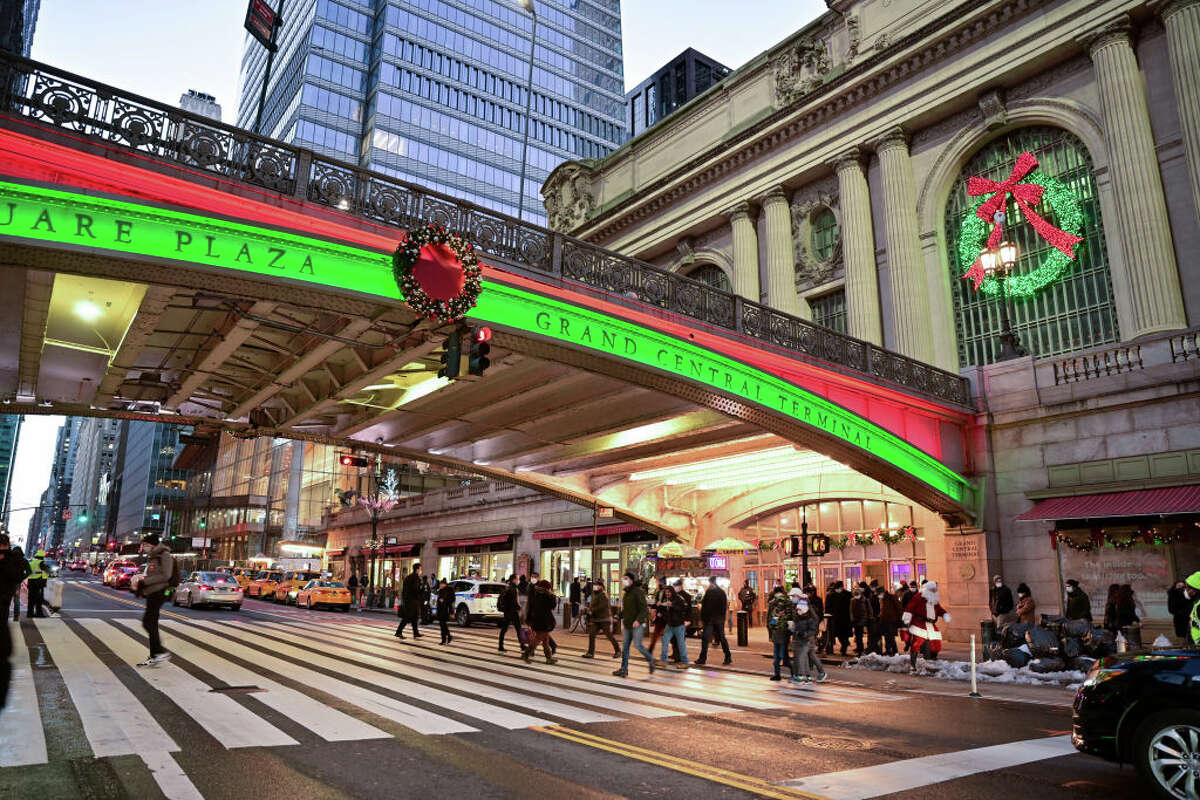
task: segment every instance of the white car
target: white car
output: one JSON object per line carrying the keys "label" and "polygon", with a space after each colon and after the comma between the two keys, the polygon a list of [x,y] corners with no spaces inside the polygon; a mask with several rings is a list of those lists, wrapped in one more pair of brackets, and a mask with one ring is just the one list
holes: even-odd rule
{"label": "white car", "polygon": [[175,589],[173,595],[173,605],[192,607],[220,605],[228,606],[231,610],[237,611],[241,609],[244,596],[244,591],[234,576],[225,573],[206,571],[196,571],[185,577]]}
{"label": "white car", "polygon": [[500,594],[507,588],[503,583],[487,582],[480,579],[459,579],[451,582],[450,584],[455,593],[455,606],[451,614],[459,626],[465,627],[476,621],[487,619],[503,620],[503,613],[496,608]]}

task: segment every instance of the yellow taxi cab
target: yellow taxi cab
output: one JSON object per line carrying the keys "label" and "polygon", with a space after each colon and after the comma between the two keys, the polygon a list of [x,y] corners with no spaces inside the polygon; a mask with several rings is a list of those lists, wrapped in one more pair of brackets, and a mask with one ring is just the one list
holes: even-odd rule
{"label": "yellow taxi cab", "polygon": [[241,588],[245,590],[251,582],[262,570],[258,568],[235,568],[232,573]]}
{"label": "yellow taxi cab", "polygon": [[264,570],[245,587],[245,596],[251,597],[272,598],[278,584],[283,578],[284,574],[283,570]]}
{"label": "yellow taxi cab", "polygon": [[302,587],[310,581],[321,579],[321,573],[316,571],[303,570],[299,571],[289,571],[285,573],[282,581],[277,584],[274,593],[275,602],[281,602],[285,604],[292,604],[296,602],[297,594]]}
{"label": "yellow taxi cab", "polygon": [[348,612],[351,604],[351,595],[344,583],[337,581],[313,579],[309,581],[297,592],[295,602],[298,607],[313,609],[322,606],[337,608],[344,612]]}

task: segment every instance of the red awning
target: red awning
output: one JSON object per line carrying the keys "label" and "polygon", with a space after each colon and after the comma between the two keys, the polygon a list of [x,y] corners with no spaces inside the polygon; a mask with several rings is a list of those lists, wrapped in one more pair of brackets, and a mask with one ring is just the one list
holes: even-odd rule
{"label": "red awning", "polygon": [[471,538],[438,541],[434,543],[437,548],[483,545],[506,542],[510,537],[508,534]]}
{"label": "red awning", "polygon": [[[568,538],[581,538],[593,536],[593,530],[591,526],[585,527],[534,532],[533,539],[538,540]],[[596,532],[598,536],[635,532],[643,530],[639,526],[628,523],[601,525]]]}
{"label": "red awning", "polygon": [[335,550],[326,550],[326,556],[331,558],[340,557],[345,553],[345,549],[339,549]]}
{"label": "red awning", "polygon": [[1097,519],[1111,517],[1155,516],[1188,513],[1200,513],[1200,485],[1138,490],[1047,499],[1039,502],[1031,509],[1016,517],[1016,521],[1074,519]]}
{"label": "red awning", "polygon": [[382,553],[385,555],[400,555],[408,553],[414,548],[414,544],[404,544],[402,545],[389,545],[382,549]]}

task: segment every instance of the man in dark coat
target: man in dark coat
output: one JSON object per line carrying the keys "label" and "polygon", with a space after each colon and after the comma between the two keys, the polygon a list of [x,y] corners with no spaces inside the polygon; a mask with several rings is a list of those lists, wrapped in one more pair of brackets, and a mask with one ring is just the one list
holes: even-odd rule
{"label": "man in dark coat", "polygon": [[578,617],[582,600],[583,590],[581,583],[581,578],[577,576],[569,586],[569,600],[571,607],[572,618]]}
{"label": "man in dark coat", "polygon": [[551,632],[555,626],[554,611],[557,601],[549,581],[541,580],[535,585],[530,593],[526,611],[526,619],[532,631],[530,641],[521,658],[528,664],[539,644],[542,646],[546,664],[553,664],[557,662],[553,655],[549,641]]}
{"label": "man in dark coat", "polygon": [[833,639],[837,638],[841,655],[846,655],[849,645],[852,625],[851,618],[851,594],[839,580],[826,598],[825,604],[826,612],[831,615],[832,633],[829,640],[829,652],[833,653]]}
{"label": "man in dark coat", "polygon": [[[410,573],[404,579],[401,591],[401,609],[402,619],[397,628],[395,635],[399,639],[404,639],[404,628],[411,623],[414,638],[421,638],[418,626],[423,593],[421,570],[421,564],[417,562]],[[441,601],[439,593],[438,615],[442,613]],[[451,597],[451,606],[454,599]]]}
{"label": "man in dark coat", "polygon": [[1080,587],[1078,580],[1071,579],[1066,581],[1066,599],[1064,616],[1070,620],[1083,620],[1092,621],[1090,598]]}
{"label": "man in dark coat", "polygon": [[728,599],[726,593],[718,584],[716,576],[710,576],[709,585],[701,600],[702,643],[700,655],[695,664],[705,665],[710,639],[714,639],[721,645],[724,656],[723,664],[728,665],[732,663],[730,649],[724,633],[725,622],[728,610]]}
{"label": "man in dark coat", "polygon": [[989,605],[990,611],[998,626],[1007,622],[1016,621],[1015,612],[1015,603],[1011,589],[1006,585],[1000,575],[994,575],[993,580],[993,586],[989,591]]}
{"label": "man in dark coat", "polygon": [[442,577],[437,593],[437,606],[436,617],[440,627],[441,635],[441,645],[449,644],[452,640],[448,625],[455,598],[454,590],[449,585],[446,579]]}
{"label": "man in dark coat", "polygon": [[757,598],[757,594],[746,580],[738,593],[738,599],[742,607],[742,611],[747,612],[747,622],[748,626],[752,626],[754,606]]}
{"label": "man in dark coat", "polygon": [[23,557],[13,555],[10,550],[10,542],[7,534],[0,534],[0,608],[5,612],[0,621],[0,709],[4,708],[11,675],[11,666],[9,661],[12,651],[12,644],[10,630],[7,619],[7,613],[13,597],[26,577],[26,565]]}
{"label": "man in dark coat", "polygon": [[515,575],[509,575],[504,589],[497,601],[497,610],[503,614],[503,619],[500,626],[498,645],[498,652],[506,652],[504,645],[505,637],[508,630],[511,626],[520,638],[520,627],[521,629],[519,590]]}

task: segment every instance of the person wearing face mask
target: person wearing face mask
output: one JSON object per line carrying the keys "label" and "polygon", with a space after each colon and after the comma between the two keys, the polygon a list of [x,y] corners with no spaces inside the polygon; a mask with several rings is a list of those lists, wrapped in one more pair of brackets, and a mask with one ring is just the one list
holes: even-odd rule
{"label": "person wearing face mask", "polygon": [[1031,590],[1024,582],[1018,585],[1017,596],[1017,601],[1015,609],[1019,622],[1024,623],[1035,623],[1036,604],[1031,595]]}
{"label": "person wearing face mask", "polygon": [[932,581],[927,581],[921,587],[920,593],[911,599],[902,616],[902,622],[907,625],[910,647],[910,674],[917,674],[916,663],[918,655],[923,651],[927,652],[931,659],[936,660],[942,646],[942,635],[936,624],[939,618],[949,623],[952,618],[941,605],[937,583]]}
{"label": "person wearing face mask", "polygon": [[791,682],[808,682],[813,681],[813,661],[817,662],[816,677],[818,681],[823,680],[825,673],[820,667],[819,660],[814,657],[813,648],[819,629],[820,621],[811,608],[808,596],[798,587],[790,590],[789,597],[795,607],[794,617],[792,623],[792,639]]}
{"label": "person wearing face mask", "polygon": [[774,673],[770,680],[781,681],[781,667],[788,659],[788,646],[792,635],[791,626],[795,613],[795,608],[791,600],[785,593],[782,586],[777,584],[773,589],[768,602],[768,627],[773,647],[773,661]]}
{"label": "person wearing face mask", "polygon": [[878,587],[876,594],[880,609],[879,616],[879,627],[885,656],[897,655],[896,637],[904,610],[895,596],[887,591],[882,587]]}
{"label": "person wearing face mask", "polygon": [[152,532],[144,536],[142,542],[142,552],[148,556],[146,572],[143,580],[139,587],[139,591],[146,601],[146,607],[142,620],[142,624],[148,635],[150,656],[147,660],[141,662],[136,666],[143,667],[156,666],[170,659],[171,654],[162,646],[159,633],[159,615],[161,607],[165,601],[174,576],[174,560],[168,547],[160,541],[160,535]]}
{"label": "person wearing face mask", "polygon": [[588,651],[581,657],[588,658],[594,658],[597,634],[603,634],[609,641],[614,648],[613,659],[621,656],[621,647],[617,642],[612,632],[612,615],[610,601],[602,584],[598,582],[589,585],[588,598],[588,634],[589,638]]}
{"label": "person wearing face mask", "polygon": [[865,597],[861,586],[856,586],[853,591],[850,606],[850,614],[854,637],[856,656],[862,656],[864,649],[863,636],[872,623],[872,610],[869,599]]}
{"label": "person wearing face mask", "polygon": [[628,673],[628,664],[631,646],[636,647],[646,660],[651,674],[655,672],[655,664],[651,654],[642,643],[642,637],[646,626],[649,622],[649,608],[644,591],[632,572],[627,572],[622,580],[623,590],[621,609],[623,632],[622,662],[620,668],[612,673],[619,677],[626,677]]}
{"label": "person wearing face mask", "polygon": [[989,593],[989,605],[991,613],[996,622],[998,628],[1002,625],[1016,621],[1017,617],[1014,611],[1015,603],[1011,589],[1005,585],[1001,575],[994,575],[993,580],[993,586]]}
{"label": "person wearing face mask", "polygon": [[1065,588],[1066,594],[1065,611],[1064,616],[1070,620],[1081,620],[1092,621],[1091,605],[1089,596],[1080,588],[1079,581],[1074,579],[1068,579]]}

